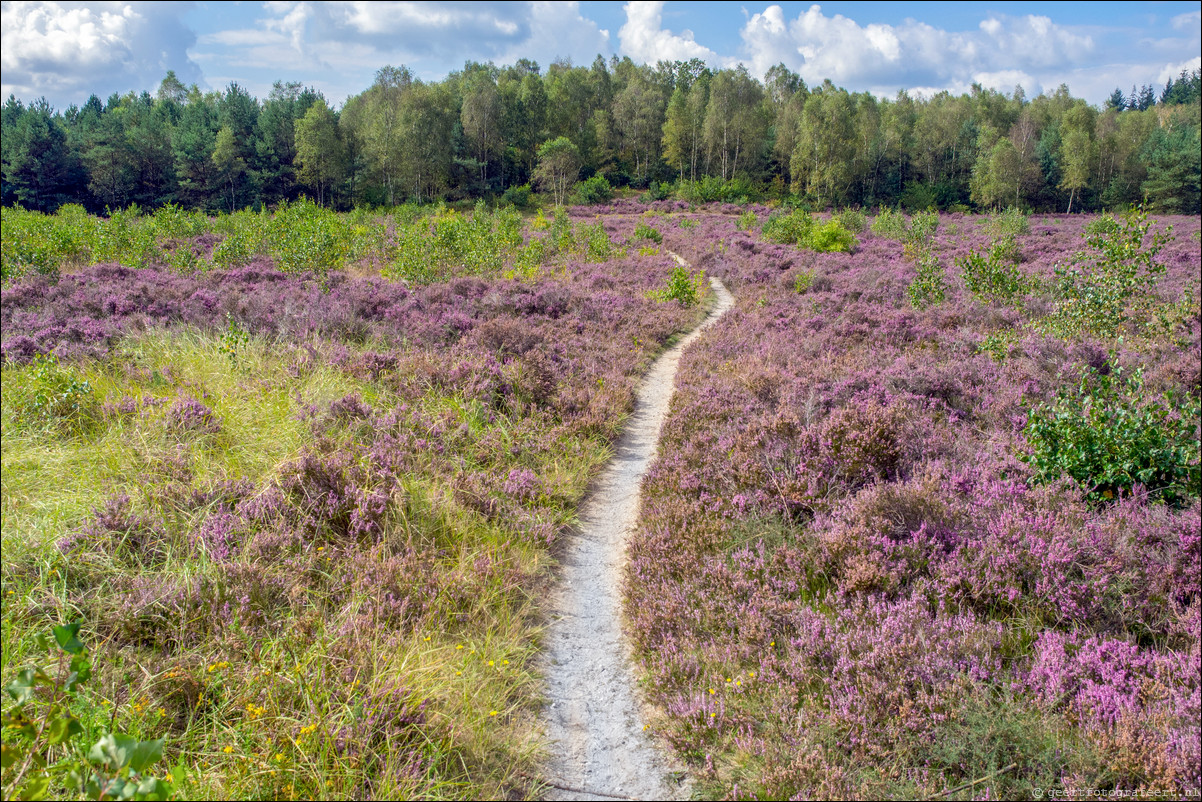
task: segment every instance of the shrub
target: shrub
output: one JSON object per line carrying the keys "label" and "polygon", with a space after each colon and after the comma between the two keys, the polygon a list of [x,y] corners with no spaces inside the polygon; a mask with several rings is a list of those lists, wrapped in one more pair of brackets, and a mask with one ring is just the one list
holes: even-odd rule
{"label": "shrub", "polygon": [[1149,317],[1155,302],[1152,291],[1166,267],[1154,259],[1171,236],[1171,229],[1148,236],[1150,225],[1143,209],[1133,209],[1120,221],[1107,214],[1089,224],[1084,235],[1091,250],[1078,252],[1070,265],[1055,267],[1057,306],[1047,323],[1049,329],[1065,338],[1088,333],[1115,337],[1129,320]]}
{"label": "shrub", "polygon": [[72,369],[61,366],[53,354],[40,354],[34,357],[26,377],[16,388],[14,398],[6,399],[18,424],[31,427],[52,426],[73,433],[81,432],[94,420],[98,409],[98,403],[93,389],[88,381],[79,377]]}
{"label": "shrub", "polygon": [[1019,457],[1033,468],[1035,483],[1051,482],[1067,475],[1081,484],[1092,501],[1109,501],[1139,485],[1171,505],[1200,495],[1199,420],[1202,409],[1196,399],[1168,394],[1153,399],[1145,395],[1141,371],[1137,370],[1126,378],[1120,366],[1108,374],[1086,366],[1075,389],[1060,391],[1055,402],[1038,405],[1030,411],[1024,431],[1030,450]]}
{"label": "shrub", "polygon": [[838,221],[843,228],[855,235],[861,234],[864,230],[866,226],[866,218],[862,211],[848,208],[842,210],[834,215],[832,219]]}
{"label": "shrub", "polygon": [[804,246],[816,252],[835,252],[850,253],[856,248],[857,242],[852,232],[848,230],[837,220],[832,219],[826,223],[813,227],[805,241]]}
{"label": "shrub", "polygon": [[918,274],[908,287],[907,292],[913,307],[921,309],[938,305],[944,301],[946,292],[946,280],[945,271],[936,254],[926,250],[916,255],[915,260]]}
{"label": "shrub", "polygon": [[907,230],[907,222],[905,217],[901,212],[882,207],[872,223],[871,230],[874,235],[887,239],[899,241],[905,238]]}
{"label": "shrub", "polygon": [[761,233],[764,238],[771,242],[786,244],[801,244],[808,239],[810,231],[814,225],[812,217],[808,212],[800,210],[794,210],[790,212],[778,211],[772,213],[762,226]]}
{"label": "shrub", "polygon": [[606,203],[613,198],[613,190],[605,175],[597,174],[577,185],[575,196],[576,203],[587,205]]}
{"label": "shrub", "polygon": [[687,307],[695,305],[699,301],[701,287],[704,281],[704,273],[700,272],[692,276],[683,266],[677,265],[669,276],[665,289],[654,293],[654,297],[661,302],[676,301]]}
{"label": "shrub", "polygon": [[957,260],[965,285],[978,300],[992,300],[1008,303],[1027,291],[1029,283],[1016,265],[1017,257],[1012,237],[1007,237],[993,242],[985,255],[972,250],[968,255]]}
{"label": "shrub", "polygon": [[633,234],[633,239],[643,239],[653,241],[658,244],[662,243],[662,234],[655,228],[640,220],[636,225]]}
{"label": "shrub", "polygon": [[507,188],[501,196],[501,203],[513,206],[520,209],[525,209],[530,207],[533,199],[533,191],[529,183],[519,186],[512,186]]}
{"label": "shrub", "polygon": [[598,262],[605,261],[621,254],[623,250],[614,244],[605,230],[604,225],[598,220],[595,224],[583,226],[580,232],[580,238],[584,240],[586,257],[590,260]]}
{"label": "shrub", "polygon": [[758,223],[758,219],[754,211],[749,210],[739,215],[737,222],[737,226],[738,230],[747,231],[751,231]]}
{"label": "shrub", "polygon": [[988,235],[999,238],[1012,237],[1028,234],[1030,229],[1027,215],[1021,210],[1015,207],[1009,207],[1003,211],[992,213],[983,227]]}

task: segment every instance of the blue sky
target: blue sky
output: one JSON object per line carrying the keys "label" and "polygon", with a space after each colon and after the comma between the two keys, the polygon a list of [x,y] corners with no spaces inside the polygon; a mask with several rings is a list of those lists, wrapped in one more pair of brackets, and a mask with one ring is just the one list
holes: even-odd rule
{"label": "blue sky", "polygon": [[847,89],[890,95],[903,88],[914,92],[965,91],[974,81],[1006,92],[1021,84],[1029,97],[1067,83],[1072,93],[1099,105],[1113,88],[1155,82],[1202,65],[1202,9],[1198,2],[910,2],[641,2],[406,3],[277,1],[267,2],[24,2],[2,2],[1,90],[27,101],[43,95],[58,109],[96,95],[155,88],[167,69],[204,89],[220,89],[233,80],[264,98],[275,80],[298,81],[318,88],[335,106],[367,87],[379,66],[405,64],[423,79],[440,79],[470,59],[505,65],[525,56],[545,66],[558,57],[588,65],[597,54],[627,56],[641,63],[697,57],[718,68],[743,63],[759,78],[770,65],[782,61],[812,85],[828,78]]}

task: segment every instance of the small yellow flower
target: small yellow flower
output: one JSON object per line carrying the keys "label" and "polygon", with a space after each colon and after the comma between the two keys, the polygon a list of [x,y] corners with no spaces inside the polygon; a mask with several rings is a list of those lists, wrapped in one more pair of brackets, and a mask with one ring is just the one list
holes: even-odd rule
{"label": "small yellow flower", "polygon": [[457,671],[456,674],[456,676],[460,676],[462,675],[462,671]]}
{"label": "small yellow flower", "polygon": [[711,718],[716,718],[716,713],[711,713]]}
{"label": "small yellow flower", "polygon": [[228,745],[224,747],[222,751],[226,754],[230,754],[234,752],[234,747]]}
{"label": "small yellow flower", "polygon": [[167,714],[165,710],[165,708],[160,707],[158,711],[158,715],[161,717],[165,717]]}
{"label": "small yellow flower", "polygon": [[713,688],[709,688],[708,690],[711,695],[716,694],[716,690]]}
{"label": "small yellow flower", "polygon": [[461,644],[459,644],[455,646],[457,650],[461,650],[465,647]]}
{"label": "small yellow flower", "polygon": [[317,547],[317,549],[318,552],[324,551],[325,546],[321,546]]}
{"label": "small yellow flower", "polygon": [[277,753],[274,757],[275,761],[277,762],[281,762],[285,759],[282,753]]}
{"label": "small yellow flower", "polygon": [[502,660],[502,665],[508,665],[510,661],[506,660]]}
{"label": "small yellow flower", "polygon": [[494,666],[494,661],[490,660],[488,662],[488,666],[490,666],[490,667]]}
{"label": "small yellow flower", "polygon": [[732,682],[732,678],[727,678],[724,680],[728,683]]}
{"label": "small yellow flower", "polygon": [[755,672],[749,672],[749,676],[750,678],[754,678],[755,676]]}
{"label": "small yellow flower", "polygon": [[493,717],[494,717],[498,715],[498,711],[494,710],[493,710],[488,714]]}
{"label": "small yellow flower", "polygon": [[167,774],[166,772],[164,779],[169,783],[174,782],[174,778],[172,773],[168,772]]}

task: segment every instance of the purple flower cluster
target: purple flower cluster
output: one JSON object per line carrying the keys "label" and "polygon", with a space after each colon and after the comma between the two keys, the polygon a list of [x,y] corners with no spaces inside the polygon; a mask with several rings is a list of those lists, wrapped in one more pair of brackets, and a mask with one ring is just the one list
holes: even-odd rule
{"label": "purple flower cluster", "polygon": [[[676,400],[648,479],[627,582],[627,610],[655,698],[669,713],[667,735],[717,789],[780,798],[932,794],[987,772],[971,758],[989,753],[989,730],[967,722],[1032,720],[1076,743],[1056,771],[1012,744],[1020,768],[1005,779],[1012,794],[1037,785],[1108,782],[1114,787],[1196,788],[1199,782],[1200,504],[1170,508],[1139,492],[1103,506],[1089,503],[1077,485],[1031,486],[1022,431],[1030,408],[1074,382],[1082,365],[1143,368],[1149,392],[1199,393],[1201,327],[1196,310],[1176,337],[1061,341],[1026,325],[1050,311],[1046,294],[1035,291],[1018,306],[975,302],[954,270],[955,257],[988,247],[989,236],[974,217],[943,215],[932,247],[949,274],[947,302],[922,311],[912,308],[905,292],[916,271],[899,243],[864,233],[855,254],[818,254],[766,243],[736,228],[736,217],[706,215],[688,232],[664,223],[665,245],[729,284],[737,306],[681,359]],[[1024,275],[1045,280],[1083,246],[1081,217],[1046,216],[1017,238]],[[1168,270],[1156,293],[1171,303],[1188,287],[1199,297],[1197,218],[1176,218],[1176,238],[1158,257]],[[1008,344],[1000,358],[985,346],[991,339]],[[1093,756],[1112,756],[1107,776]],[[954,761],[946,743],[964,745]]]}

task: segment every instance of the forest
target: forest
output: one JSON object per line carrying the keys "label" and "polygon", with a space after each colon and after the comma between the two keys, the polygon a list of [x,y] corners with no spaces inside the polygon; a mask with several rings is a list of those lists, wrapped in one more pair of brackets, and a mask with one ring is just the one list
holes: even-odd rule
{"label": "forest", "polygon": [[277,82],[262,101],[236,83],[207,94],[168,73],[154,94],[131,92],[55,111],[44,99],[27,103],[10,95],[2,111],[2,204],[51,213],[64,204],[80,204],[91,212],[170,205],[210,212],[269,207],[304,196],[335,209],[485,198],[522,207],[530,202],[533,188],[549,193],[556,203],[606,201],[615,189],[631,187],[653,201],[674,196],[694,202],[785,199],[817,209],[839,206],[929,208],[955,212],[1010,207],[1059,212],[1124,208],[1140,201],[1154,211],[1194,215],[1200,210],[1200,71],[1185,72],[1162,87],[1116,88],[1101,110],[1072,95],[1066,87],[1028,99],[1020,87],[1008,94],[976,85],[965,95],[912,96],[903,90],[889,100],[835,86],[828,80],[813,88],[782,64],[770,69],[762,82],[742,68],[713,70],[697,59],[648,65],[598,56],[589,68],[558,60],[545,70],[526,58],[506,67],[471,62],[441,81],[423,82],[404,66],[381,68],[372,85],[337,108],[317,91],[294,82]]}

